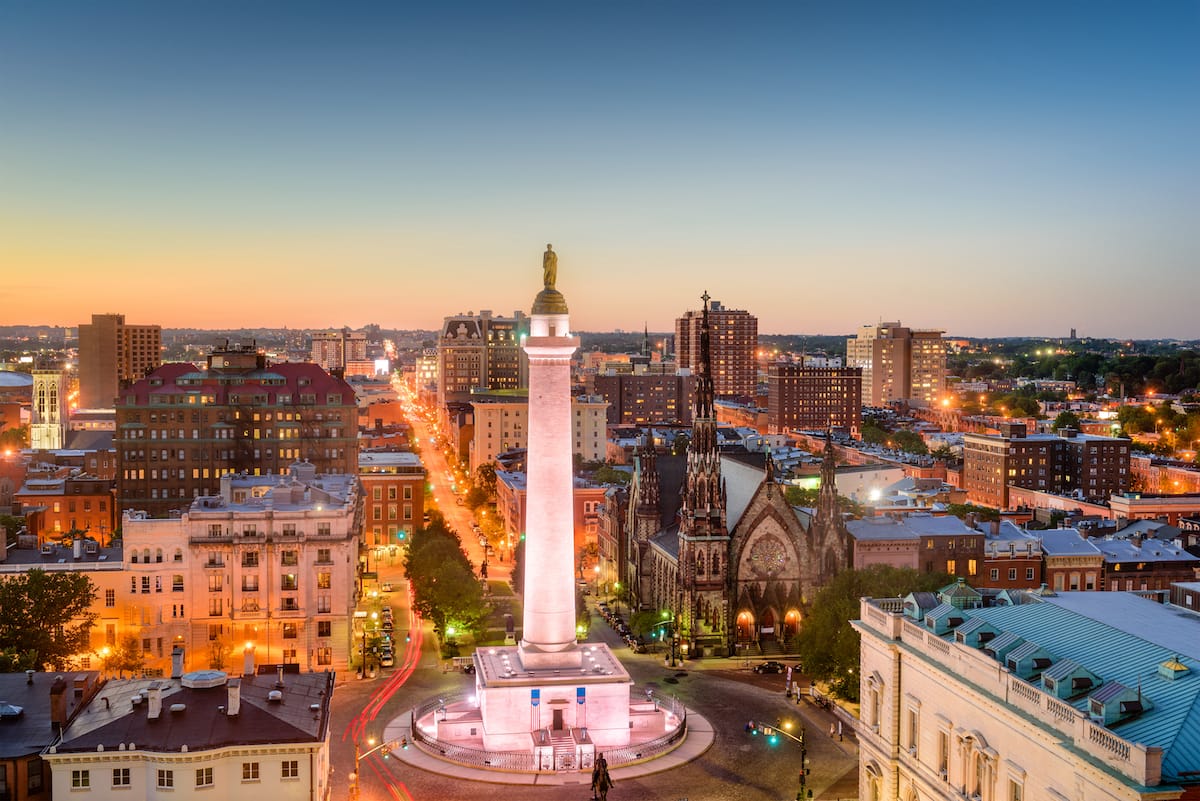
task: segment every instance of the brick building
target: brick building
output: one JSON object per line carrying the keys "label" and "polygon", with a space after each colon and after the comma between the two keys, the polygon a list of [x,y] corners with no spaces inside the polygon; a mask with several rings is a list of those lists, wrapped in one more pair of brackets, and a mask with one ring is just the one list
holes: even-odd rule
{"label": "brick building", "polygon": [[126,325],[124,315],[118,314],[92,315],[92,323],[79,325],[79,393],[78,408],[112,408],[120,388],[141,378],[161,364],[161,327],[157,325]]}
{"label": "brick building", "polygon": [[790,364],[776,363],[769,366],[767,372],[768,400],[768,433],[783,433],[793,429],[822,430],[829,428],[841,428],[851,431],[857,431],[861,423],[862,393],[862,372],[860,368],[813,368]]}
{"label": "brick building", "polygon": [[[743,310],[726,309],[719,301],[713,301],[708,305],[707,316],[710,333],[709,339],[711,374],[714,396],[719,397],[754,397],[756,393],[758,333],[757,318]],[[702,311],[689,310],[675,322],[675,344],[678,366],[696,371],[700,362]]]}
{"label": "brick building", "polygon": [[420,525],[424,514],[424,491],[427,478],[427,471],[419,456],[411,452],[393,451],[365,451],[358,454],[358,472],[364,495],[364,527],[363,536],[366,544],[374,547],[396,545],[413,533],[416,527]]}
{"label": "brick building", "polygon": [[593,377],[594,393],[608,402],[607,421],[608,425],[644,425],[652,423],[675,423],[689,425],[691,421],[691,399],[694,393],[694,376],[688,373],[627,373],[610,371]]}
{"label": "brick building", "polygon": [[1130,448],[1128,440],[1080,434],[1070,429],[1063,429],[1057,434],[1028,434],[1024,423],[1003,423],[998,436],[970,433],[964,435],[963,488],[967,490],[969,502],[1002,509],[1010,509],[1009,486],[1055,493],[1073,493],[1081,499],[1106,499],[1109,495],[1123,493],[1130,487]]}
{"label": "brick building", "polygon": [[357,470],[357,410],[354,390],[343,380],[310,363],[267,364],[265,356],[245,345],[215,350],[209,357],[207,371],[185,363],[166,364],[122,392],[118,401],[116,446],[119,464],[117,487],[119,510],[134,508],[156,514],[188,506],[194,497],[215,494],[222,476],[233,472],[254,475],[281,474],[291,463],[306,460],[322,474],[354,474]]}

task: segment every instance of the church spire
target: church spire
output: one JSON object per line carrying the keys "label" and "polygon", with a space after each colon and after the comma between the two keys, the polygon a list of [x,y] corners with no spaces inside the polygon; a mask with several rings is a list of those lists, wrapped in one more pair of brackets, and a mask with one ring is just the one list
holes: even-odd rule
{"label": "church spire", "polygon": [[642,356],[649,357],[651,352],[648,331],[648,323],[644,322],[644,334],[642,346]]}
{"label": "church spire", "polygon": [[660,513],[660,492],[659,477],[656,464],[656,454],[652,428],[647,428],[645,438],[639,449],[639,480],[638,515],[658,520]]}

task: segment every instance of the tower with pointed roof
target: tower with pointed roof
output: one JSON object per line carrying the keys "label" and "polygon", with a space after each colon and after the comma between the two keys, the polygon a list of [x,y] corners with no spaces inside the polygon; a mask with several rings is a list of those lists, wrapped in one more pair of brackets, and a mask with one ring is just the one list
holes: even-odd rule
{"label": "tower with pointed roof", "polygon": [[853,540],[846,527],[840,510],[836,482],[836,460],[831,433],[827,430],[820,474],[821,479],[815,516],[808,532],[811,553],[820,556],[811,566],[815,571],[810,580],[810,586],[820,587],[829,582],[836,573],[853,565]]}
{"label": "tower with pointed roof", "polygon": [[675,610],[680,634],[693,650],[701,639],[723,640],[728,610],[727,580],[729,543],[726,512],[726,496],[717,441],[717,423],[715,415],[708,316],[710,296],[705,291],[703,300],[692,433],[687,455],[687,463],[681,502],[678,539],[678,596]]}

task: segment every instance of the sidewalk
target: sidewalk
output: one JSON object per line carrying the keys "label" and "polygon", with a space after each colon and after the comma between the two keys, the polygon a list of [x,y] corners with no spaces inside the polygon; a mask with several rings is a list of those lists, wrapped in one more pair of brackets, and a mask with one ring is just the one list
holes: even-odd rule
{"label": "sidewalk", "polygon": [[[385,741],[398,741],[407,737],[409,744],[408,749],[395,749],[390,756],[410,766],[432,773],[452,776],[458,779],[496,784],[542,786],[590,785],[590,771],[582,771],[555,773],[529,773],[488,770],[445,760],[428,754],[413,740],[411,712],[390,721],[384,730]],[[682,742],[674,749],[658,757],[642,762],[611,768],[610,772],[614,780],[642,777],[673,769],[699,758],[712,746],[715,734],[709,721],[692,710],[687,711],[688,730]]]}

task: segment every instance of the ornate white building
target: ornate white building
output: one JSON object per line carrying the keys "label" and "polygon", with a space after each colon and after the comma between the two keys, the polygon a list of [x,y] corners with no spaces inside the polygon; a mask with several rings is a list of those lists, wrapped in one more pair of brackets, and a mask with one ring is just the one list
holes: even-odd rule
{"label": "ornate white building", "polygon": [[1002,591],[986,609],[979,606],[986,597],[959,583],[936,594],[919,592],[902,599],[864,599],[855,626],[861,637],[860,797],[865,801],[929,799],[995,801],[1087,801],[1197,798],[1200,786],[1200,618],[1130,593]]}
{"label": "ornate white building", "polygon": [[248,642],[252,644],[258,664],[297,664],[303,671],[346,670],[353,650],[352,636],[362,504],[357,477],[349,475],[316,475],[310,464],[295,464],[290,476],[222,476],[219,495],[198,498],[179,517],[153,518],[135,510],[124,513],[124,579],[117,592],[128,595],[127,614],[139,617],[143,640],[185,646],[188,668],[225,669]]}

